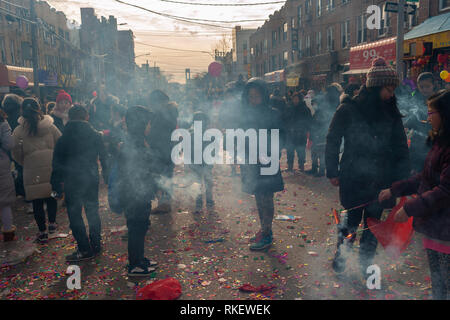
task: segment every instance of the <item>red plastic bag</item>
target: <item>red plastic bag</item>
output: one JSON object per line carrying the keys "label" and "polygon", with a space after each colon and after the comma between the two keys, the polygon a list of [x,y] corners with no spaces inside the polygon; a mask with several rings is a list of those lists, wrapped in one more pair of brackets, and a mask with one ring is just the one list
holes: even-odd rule
{"label": "red plastic bag", "polygon": [[158,280],[138,290],[136,298],[138,300],[174,300],[180,297],[181,293],[181,286],[178,280],[171,278],[167,278],[162,280]]}
{"label": "red plastic bag", "polygon": [[413,233],[413,217],[409,218],[407,222],[401,223],[394,222],[394,216],[404,205],[407,199],[406,197],[402,197],[398,205],[393,208],[386,221],[382,221],[372,218],[367,218],[367,223],[371,231],[384,248],[389,256],[394,259],[398,259],[401,253],[405,251],[411,240]]}

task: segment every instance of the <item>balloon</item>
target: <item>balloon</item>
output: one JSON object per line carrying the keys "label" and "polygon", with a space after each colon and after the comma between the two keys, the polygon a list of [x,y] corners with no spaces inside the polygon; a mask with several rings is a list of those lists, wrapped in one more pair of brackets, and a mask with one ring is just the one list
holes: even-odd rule
{"label": "balloon", "polygon": [[219,77],[221,75],[222,69],[222,64],[216,62],[212,62],[209,66],[208,69],[208,73],[213,77]]}
{"label": "balloon", "polygon": [[449,76],[449,72],[445,70],[443,70],[440,74],[441,79],[446,80]]}
{"label": "balloon", "polygon": [[25,89],[27,88],[29,83],[27,78],[24,76],[18,76],[16,79],[16,83],[17,87],[22,88],[20,89]]}
{"label": "balloon", "polygon": [[95,91],[92,93],[93,97],[96,97],[97,96],[97,92]]}
{"label": "balloon", "polygon": [[445,81],[445,82],[450,83],[450,76],[446,78]]}

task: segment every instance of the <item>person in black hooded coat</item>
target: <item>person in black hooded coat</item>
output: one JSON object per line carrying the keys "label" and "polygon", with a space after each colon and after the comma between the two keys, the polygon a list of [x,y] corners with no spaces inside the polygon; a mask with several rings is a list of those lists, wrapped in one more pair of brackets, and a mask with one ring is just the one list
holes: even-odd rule
{"label": "person in black hooded coat", "polygon": [[[75,262],[90,258],[101,252],[101,222],[99,214],[99,177],[98,158],[101,162],[103,176],[107,177],[107,165],[105,148],[102,134],[94,129],[88,121],[89,117],[88,111],[82,105],[77,105],[69,109],[69,121],[66,125],[63,134],[56,144],[53,156],[51,182],[53,190],[58,194],[64,192],[71,229],[78,246],[78,250],[65,258],[68,262]],[[89,237],[87,236],[82,214],[82,207],[84,207],[89,226]]]}
{"label": "person in black hooded coat", "polygon": [[[388,67],[383,59],[379,58],[373,62],[373,66],[368,73],[366,85],[361,88],[359,95],[352,99],[345,95],[332,120],[327,137],[326,152],[326,162],[327,176],[334,186],[339,186],[341,204],[344,208],[349,209],[371,202],[368,206],[350,211],[339,229],[338,238],[338,248],[333,265],[334,271],[341,272],[345,267],[345,260],[341,254],[340,247],[347,235],[352,234],[350,245],[355,239],[355,232],[364,216],[364,230],[360,243],[360,260],[361,272],[366,276],[366,267],[371,264],[377,245],[377,240],[367,226],[367,217],[380,219],[383,208],[375,202],[380,191],[389,187],[393,182],[409,177],[410,163],[406,136],[400,113],[397,107],[394,92],[395,88],[398,84],[398,77],[395,71]],[[339,161],[341,142],[344,137],[344,153]],[[386,203],[382,205],[392,207],[393,203]]]}
{"label": "person in black hooded coat", "polygon": [[172,132],[177,128],[178,110],[178,105],[174,102],[170,101],[169,97],[161,90],[154,90],[149,97],[149,106],[154,118],[149,135],[146,139],[155,151],[155,155],[161,169],[161,174],[157,181],[159,188],[160,194],[158,198],[158,207],[153,210],[153,213],[167,213],[171,211],[172,189],[172,181],[174,166],[171,156],[172,149],[175,144],[171,139]]}
{"label": "person in black hooded coat", "polygon": [[306,156],[307,133],[310,129],[312,118],[311,112],[304,101],[302,94],[297,92],[292,95],[292,101],[288,108],[286,108],[284,124],[286,135],[285,135],[288,170],[293,172],[295,152],[297,152],[299,170],[303,172]]}
{"label": "person in black hooded coat", "polygon": [[[278,171],[273,175],[263,175],[260,168],[267,166],[260,163],[259,158],[257,164],[248,164],[248,143],[246,143],[247,150],[245,150],[246,160],[246,164],[241,164],[241,174],[242,188],[244,192],[255,195],[256,202],[261,224],[261,231],[250,241],[255,242],[250,248],[252,250],[262,250],[270,246],[273,240],[272,231],[272,224],[274,213],[274,204],[273,197],[274,193],[284,190],[284,185],[279,166],[279,150],[277,150]],[[252,129],[258,130],[261,129],[279,129],[281,124],[279,112],[270,107],[269,95],[267,85],[262,79],[249,79],[242,96],[241,115],[237,128],[245,130]],[[279,141],[272,141],[268,140],[268,145],[267,150],[271,150],[271,143],[279,143]],[[270,138],[270,132],[268,132],[268,138]]]}

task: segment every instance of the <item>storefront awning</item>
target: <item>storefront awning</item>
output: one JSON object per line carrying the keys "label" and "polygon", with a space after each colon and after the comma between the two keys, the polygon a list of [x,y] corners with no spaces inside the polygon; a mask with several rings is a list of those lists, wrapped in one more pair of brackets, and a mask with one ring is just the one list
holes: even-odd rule
{"label": "storefront awning", "polygon": [[369,69],[373,60],[378,57],[381,57],[385,59],[387,63],[395,62],[396,58],[396,37],[386,39],[366,44],[353,47],[350,50],[350,71],[354,70]]}
{"label": "storefront awning", "polygon": [[[430,35],[448,31],[450,31],[450,12],[448,13],[442,14],[428,19],[419,25],[415,27],[409,32],[405,34],[404,39],[409,40],[424,37]],[[448,42],[450,39],[447,38]]]}
{"label": "storefront awning", "polygon": [[284,70],[279,70],[268,73],[267,72],[264,76],[264,80],[270,83],[277,82],[284,82],[285,80],[285,75]]}
{"label": "storefront awning", "polygon": [[366,73],[370,70],[368,69],[353,69],[355,70],[350,70],[343,73],[341,74],[346,75],[363,74],[368,74]]}
{"label": "storefront awning", "polygon": [[15,86],[16,84],[16,80],[18,76],[24,76],[28,79],[29,83],[29,86],[34,86],[33,79],[33,70],[32,68],[28,68],[12,66],[1,64],[0,65],[0,86],[6,86],[4,87]]}

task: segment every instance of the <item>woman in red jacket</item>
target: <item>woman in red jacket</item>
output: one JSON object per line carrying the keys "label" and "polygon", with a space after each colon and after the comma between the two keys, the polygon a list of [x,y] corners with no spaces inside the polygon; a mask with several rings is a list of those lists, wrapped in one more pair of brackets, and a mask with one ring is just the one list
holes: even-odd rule
{"label": "woman in red jacket", "polygon": [[379,202],[395,197],[417,194],[416,198],[407,201],[402,209],[398,211],[395,217],[396,222],[405,222],[410,217],[414,217],[413,224],[416,231],[424,235],[423,244],[428,256],[431,276],[433,298],[441,300],[449,299],[450,287],[450,89],[439,92],[428,99],[428,120],[433,128],[427,142],[433,146],[427,157],[423,171],[407,180],[394,183],[390,189],[383,190],[379,195]]}

